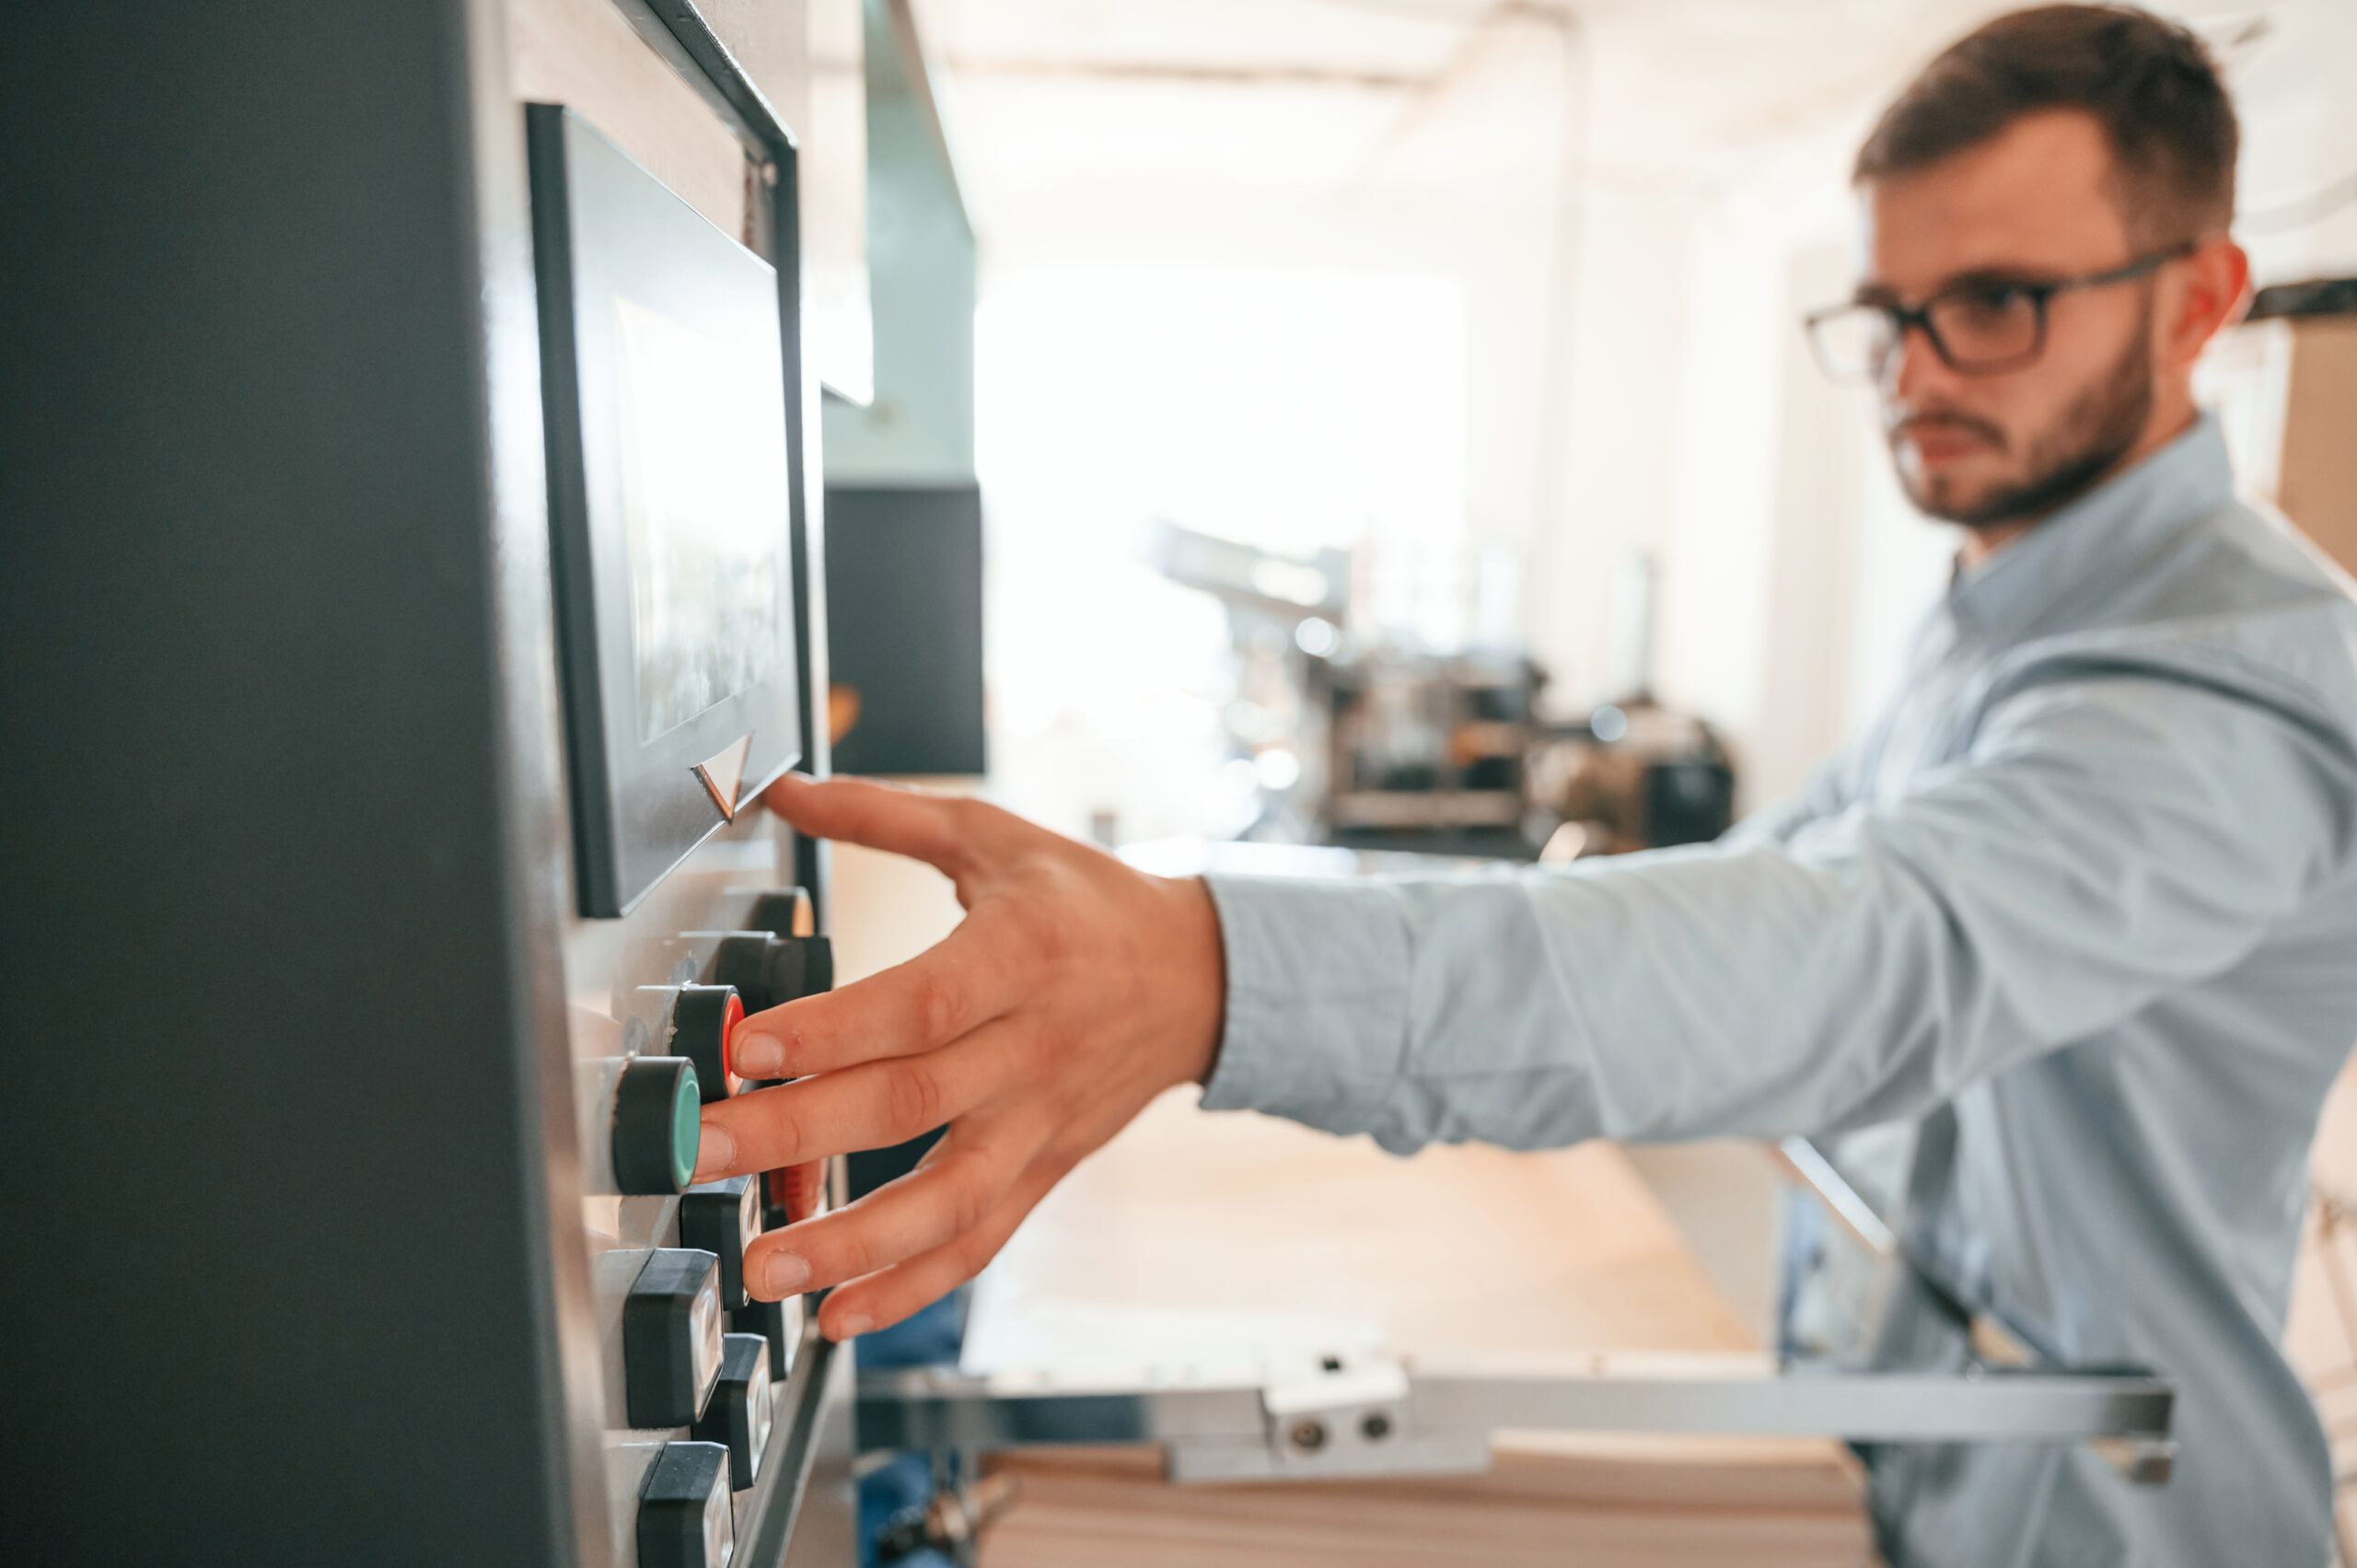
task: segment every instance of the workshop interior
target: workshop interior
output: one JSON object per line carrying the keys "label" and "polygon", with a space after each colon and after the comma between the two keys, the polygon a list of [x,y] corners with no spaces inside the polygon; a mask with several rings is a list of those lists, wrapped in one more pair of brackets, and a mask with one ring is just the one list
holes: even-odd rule
{"label": "workshop interior", "polygon": [[[1161,877],[1486,877],[1707,843],[1804,784],[1905,677],[1915,615],[1949,587],[1956,538],[1916,516],[1886,459],[1871,394],[1823,376],[1798,322],[1855,280],[1850,157],[1887,99],[1944,44],[2006,7],[1982,0],[270,0],[27,9],[0,45],[0,685],[10,1059],[5,1545],[12,1563],[401,1563],[751,1568],[1881,1563],[1860,1444],[2085,1445],[2130,1488],[2172,1484],[2170,1368],[2061,1363],[1978,1319],[1969,1365],[1900,1375],[1866,1365],[1878,1311],[1915,1261],[1891,1192],[1811,1139],[1385,1151],[1171,1090],[1051,1193],[978,1278],[908,1321],[844,1343],[748,1285],[744,1249],[908,1176],[929,1139],[699,1184],[701,1108],[768,1086],[733,1067],[741,1020],[888,971],[963,918],[950,880],[913,860],[797,835],[761,802],[782,775],[859,774],[992,802]],[[2357,571],[2357,2],[2177,0],[2235,97],[2250,300],[2197,372],[2245,491]],[[2357,1086],[2322,1106],[2283,1344],[2330,1443],[2340,1561],[2357,1564]],[[1796,1317],[1784,1272],[1805,1254],[1822,1288]]]}

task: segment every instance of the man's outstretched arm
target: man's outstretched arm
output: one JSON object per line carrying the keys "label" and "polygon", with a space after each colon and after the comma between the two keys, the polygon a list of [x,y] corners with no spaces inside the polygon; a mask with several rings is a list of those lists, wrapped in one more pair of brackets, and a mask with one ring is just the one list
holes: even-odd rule
{"label": "man's outstretched arm", "polygon": [[853,782],[781,784],[770,803],[804,830],[916,856],[951,875],[970,917],[946,942],[895,970],[747,1020],[737,1048],[744,1070],[811,1078],[707,1108],[702,1178],[755,1171],[950,1128],[919,1171],[843,1210],[755,1243],[747,1279],[761,1294],[839,1284],[820,1318],[838,1337],[899,1319],[977,1272],[1053,1183],[1166,1086],[1208,1076],[1207,1106],[1250,1106],[1404,1150],[1435,1138],[1556,1145],[1584,1139],[1804,1132],[1918,1112],[1976,1080],[2117,1024],[2168,989],[2224,971],[2348,858],[2357,793],[2346,749],[2262,705],[2165,679],[2113,678],[2026,690],[1987,716],[1971,754],[1909,796],[1759,842],[1448,883],[1292,883],[1224,877],[1203,885],[1159,880],[986,807]]}

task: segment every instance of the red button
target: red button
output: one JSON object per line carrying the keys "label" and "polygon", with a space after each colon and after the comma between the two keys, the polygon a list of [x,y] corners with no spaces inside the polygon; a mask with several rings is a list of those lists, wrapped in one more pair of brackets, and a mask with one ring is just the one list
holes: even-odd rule
{"label": "red button", "polygon": [[740,1090],[745,1080],[735,1069],[733,1062],[733,1043],[735,1033],[746,1016],[741,997],[732,992],[726,1005],[722,1028],[724,1063],[731,1096]]}

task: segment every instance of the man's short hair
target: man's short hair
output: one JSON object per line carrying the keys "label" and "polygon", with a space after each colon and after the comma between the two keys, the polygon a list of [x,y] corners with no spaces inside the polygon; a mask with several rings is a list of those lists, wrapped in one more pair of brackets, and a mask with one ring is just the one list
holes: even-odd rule
{"label": "man's short hair", "polygon": [[1917,171],[1991,139],[2026,115],[2050,110],[2082,110],[2100,122],[2113,156],[2117,193],[2128,228],[2141,244],[2189,240],[2226,230],[2233,216],[2238,129],[2233,107],[2207,46],[2185,28],[2124,5],[2047,5],[1997,17],[1933,59],[1887,108],[1857,155],[1852,179],[1861,183]]}

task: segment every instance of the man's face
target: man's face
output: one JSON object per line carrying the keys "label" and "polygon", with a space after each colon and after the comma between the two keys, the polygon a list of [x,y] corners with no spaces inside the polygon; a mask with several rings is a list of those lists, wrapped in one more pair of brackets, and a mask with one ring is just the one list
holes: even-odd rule
{"label": "man's face", "polygon": [[[2032,363],[1995,374],[1966,375],[1947,366],[1920,331],[1910,331],[1890,358],[1878,384],[1884,427],[1902,485],[1912,503],[1928,515],[1981,528],[2035,519],[2103,478],[2142,438],[2154,408],[2153,282],[2145,279],[2055,295],[2049,302],[2045,349]],[[2137,253],[2111,183],[2109,146],[2097,122],[2082,112],[2058,111],[2026,117],[1991,140],[1911,174],[1870,182],[1864,191],[1868,264],[1859,297],[1913,306],[1961,282],[2002,280],[2038,283],[2107,272],[2135,259]]]}

